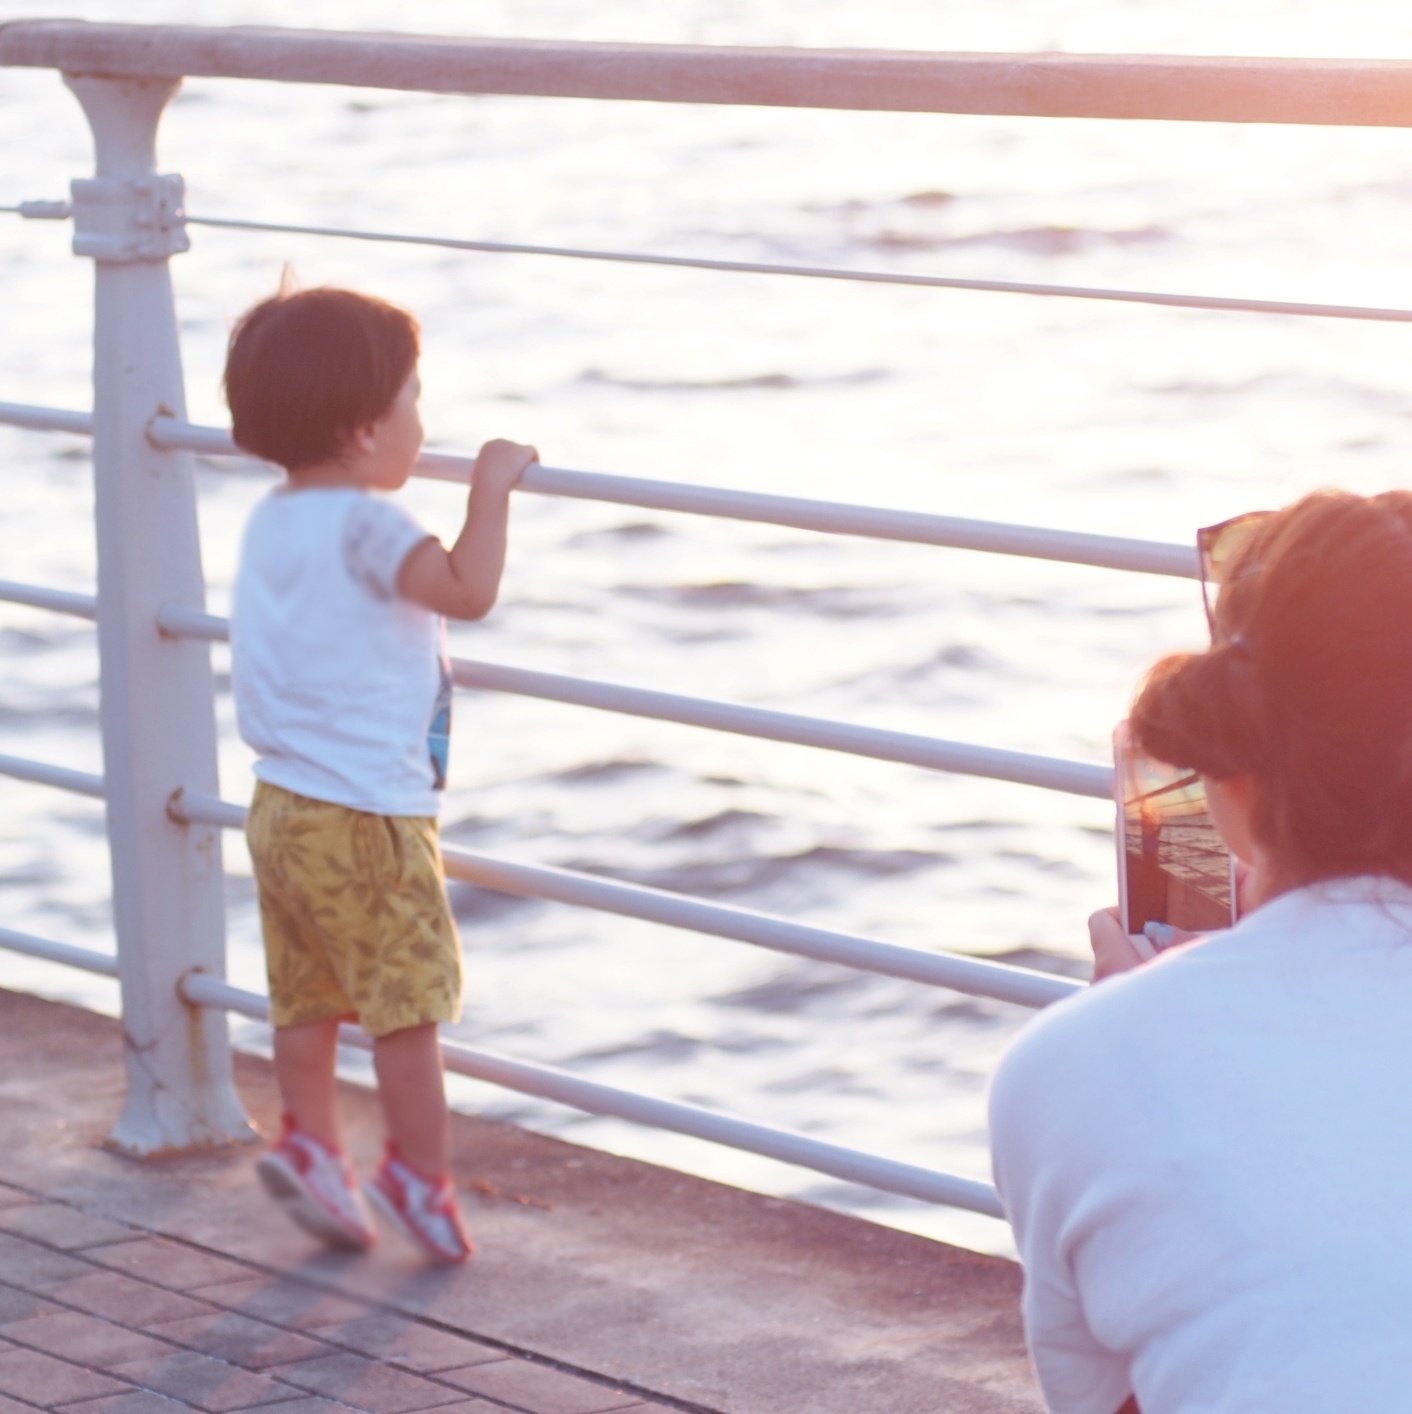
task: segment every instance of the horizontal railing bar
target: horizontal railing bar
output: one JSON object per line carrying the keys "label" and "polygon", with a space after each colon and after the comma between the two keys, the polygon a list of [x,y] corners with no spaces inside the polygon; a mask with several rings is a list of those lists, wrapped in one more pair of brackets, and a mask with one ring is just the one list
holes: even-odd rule
{"label": "horizontal railing bar", "polygon": [[[181,999],[189,1004],[234,1012],[256,1021],[268,1022],[270,1015],[270,1000],[261,994],[238,988],[213,974],[198,971],[184,973],[179,984]],[[341,1029],[340,1042],[366,1049],[370,1047],[371,1041],[361,1029],[348,1025]],[[367,1041],[365,1045],[360,1046],[360,1041]],[[344,1030],[351,1034],[345,1037]]]}
{"label": "horizontal railing bar", "polygon": [[91,436],[93,431],[93,420],[91,412],[86,412],[7,402],[0,402],[0,424],[35,430],[65,432]]}
{"label": "horizontal railing bar", "polygon": [[994,553],[1194,579],[1200,574],[1194,550],[1183,545],[815,500],[535,466],[527,469],[521,483],[527,491],[797,528],[807,530]]}
{"label": "horizontal railing bar", "polygon": [[947,772],[1000,780],[1106,800],[1112,795],[1112,771],[1109,767],[871,727],[779,711],[465,659],[452,659],[453,678],[458,686],[504,692],[866,757]]}
{"label": "horizontal railing bar", "polygon": [[240,830],[244,828],[248,815],[247,807],[187,788],[180,788],[169,800],[167,810],[172,819],[184,824],[206,824],[225,829]]}
{"label": "horizontal railing bar", "polygon": [[0,927],[0,948],[93,973],[116,978],[118,974],[118,961],[113,956]]}
{"label": "horizontal railing bar", "polygon": [[783,953],[1033,1008],[1049,1005],[1085,988],[1076,981],[1006,964],[950,953],[933,953],[805,925],[758,912],[549,866],[528,865],[447,845],[442,851],[448,876],[501,893],[557,901],[747,943]]}
{"label": "horizontal railing bar", "polygon": [[[536,464],[527,469],[518,486],[527,492],[786,526],[807,530],[965,549],[1188,578],[1200,574],[1195,549],[1182,545],[1011,524],[546,467]],[[226,431],[157,417],[148,432],[155,445],[221,455],[242,455]],[[435,479],[469,483],[474,458],[443,453],[422,453],[416,473]]]}
{"label": "horizontal railing bar", "polygon": [[521,95],[704,104],[1057,117],[1412,127],[1412,64],[1399,60],[920,52],[730,47],[420,36],[247,27],[109,24],[67,20],[14,20],[0,28],[0,64],[135,77],[206,76],[349,85],[424,92]]}
{"label": "horizontal railing bar", "polygon": [[[527,469],[519,484],[526,492],[792,527],[805,530],[1010,555],[1185,578],[1199,577],[1196,551],[1184,545],[857,505],[547,467],[537,464]],[[158,447],[254,460],[238,448],[227,431],[158,416],[149,427],[149,439]],[[50,430],[86,431],[90,415],[0,402],[0,423]],[[415,470],[423,478],[469,484],[474,457],[424,451]]]}
{"label": "horizontal railing bar", "polygon": [[[1111,798],[1113,781],[1110,767],[866,726],[775,710],[455,657],[451,661],[453,680],[459,687],[501,692],[809,747],[951,773],[1004,781],[1104,800]],[[159,630],[170,636],[222,641],[228,637],[228,621],[199,610],[168,605],[158,613]]]}
{"label": "horizontal railing bar", "polygon": [[[984,959],[912,949],[798,923],[759,912],[557,867],[527,864],[446,845],[443,855],[448,876],[500,893],[561,902],[743,942],[775,951],[1033,1008],[1045,1007],[1084,988],[1080,982]],[[172,813],[177,819],[235,829],[243,827],[246,813],[240,806],[186,789],[173,799]]]}
{"label": "horizontal railing bar", "polygon": [[1412,309],[1275,300],[1027,282],[750,261],[479,240],[355,229],[186,215],[185,224],[221,229],[305,235],[496,254],[512,254],[577,260],[831,281],[1140,304],[1160,307],[1379,322],[1412,322]]}
{"label": "horizontal railing bar", "polygon": [[0,580],[0,602],[9,602],[52,611],[93,621],[97,618],[97,596]]}
{"label": "horizontal railing bar", "polygon": [[[442,1051],[447,1070],[510,1090],[543,1098],[578,1110],[689,1136],[760,1155],[878,1190],[1000,1218],[1005,1216],[994,1188],[984,1183],[891,1160],[680,1102],[671,1101],[580,1078],[562,1070],[443,1040]],[[269,1014],[267,998],[238,989],[209,974],[189,972],[182,977],[181,994],[191,1004],[214,1007],[265,1021]],[[373,1049],[373,1040],[357,1027],[341,1026],[339,1042],[365,1051]]]}
{"label": "horizontal railing bar", "polygon": [[189,423],[169,416],[158,416],[148,426],[147,433],[149,441],[159,448],[171,450],[184,450],[211,455],[235,457],[269,466],[278,473],[279,468],[247,453],[237,446],[229,430]]}
{"label": "horizontal railing bar", "polygon": [[229,638],[229,620],[207,612],[178,605],[163,605],[157,616],[157,625],[160,633],[165,637],[194,639],[212,642],[227,642]]}
{"label": "horizontal railing bar", "polygon": [[100,799],[107,797],[103,776],[7,755],[0,755],[0,775],[29,782],[50,786],[73,793]]}

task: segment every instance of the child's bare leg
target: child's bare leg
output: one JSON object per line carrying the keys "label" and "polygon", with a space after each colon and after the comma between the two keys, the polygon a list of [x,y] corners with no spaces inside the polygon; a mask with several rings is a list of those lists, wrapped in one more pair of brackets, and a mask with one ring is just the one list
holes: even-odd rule
{"label": "child's bare leg", "polygon": [[449,1171],[448,1115],[444,1089],[442,1058],[436,1024],[430,1023],[393,1032],[375,1040],[374,1059],[380,1097],[389,1134],[404,1163],[423,1176],[434,1180]]}
{"label": "child's bare leg", "polygon": [[292,1116],[297,1128],[329,1149],[341,1148],[336,1106],[335,1070],[338,1018],[329,1019],[276,1029],[274,1033],[274,1068],[284,1110]]}

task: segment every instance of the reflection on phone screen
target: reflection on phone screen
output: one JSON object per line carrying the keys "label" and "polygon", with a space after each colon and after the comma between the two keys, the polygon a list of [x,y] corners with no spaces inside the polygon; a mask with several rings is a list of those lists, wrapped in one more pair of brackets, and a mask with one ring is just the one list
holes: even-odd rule
{"label": "reflection on phone screen", "polygon": [[1130,934],[1141,934],[1150,921],[1194,932],[1229,927],[1233,921],[1232,859],[1212,820],[1199,776],[1178,771],[1144,757],[1120,743],[1117,758],[1121,795],[1124,880],[1125,927]]}

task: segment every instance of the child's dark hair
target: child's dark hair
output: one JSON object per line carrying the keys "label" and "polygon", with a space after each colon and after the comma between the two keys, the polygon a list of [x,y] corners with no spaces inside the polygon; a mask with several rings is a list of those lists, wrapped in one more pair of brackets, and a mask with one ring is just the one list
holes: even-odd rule
{"label": "child's dark hair", "polygon": [[1206,652],[1169,657],[1152,668],[1132,710],[1132,730],[1142,750],[1164,762],[1220,780],[1249,773],[1256,783],[1255,835],[1305,882],[1363,874],[1387,875],[1412,883],[1412,492],[1392,491],[1368,498],[1327,490],[1308,496],[1263,520],[1229,572],[1217,603],[1214,643]]}
{"label": "child's dark hair", "polygon": [[356,431],[383,418],[416,364],[419,352],[419,327],[411,314],[381,300],[334,287],[282,293],[256,304],[239,319],[230,337],[224,380],[234,439],[243,450],[294,471],[337,457]]}

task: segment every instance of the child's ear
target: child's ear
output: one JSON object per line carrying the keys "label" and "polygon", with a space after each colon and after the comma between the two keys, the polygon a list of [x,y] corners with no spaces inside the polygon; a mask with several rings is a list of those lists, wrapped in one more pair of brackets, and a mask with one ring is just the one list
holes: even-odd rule
{"label": "child's ear", "polygon": [[361,455],[371,454],[376,448],[376,424],[368,424],[354,430],[351,437],[352,450]]}

